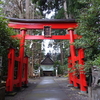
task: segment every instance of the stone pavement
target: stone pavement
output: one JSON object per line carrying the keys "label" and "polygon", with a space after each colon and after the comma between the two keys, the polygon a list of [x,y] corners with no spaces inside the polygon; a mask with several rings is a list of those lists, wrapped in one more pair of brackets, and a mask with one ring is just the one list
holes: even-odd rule
{"label": "stone pavement", "polygon": [[89,94],[83,95],[81,95],[79,94],[80,90],[78,89],[73,88],[75,87],[68,87],[68,79],[63,77],[59,77],[61,78],[56,78],[54,79],[55,81],[59,86],[59,87],[63,88],[62,89],[66,94],[68,99],[65,100],[89,100],[88,95]]}
{"label": "stone pavement", "polygon": [[78,94],[79,90],[78,88],[76,91],[76,89],[69,87],[67,87],[68,83],[67,78],[64,78],[60,77],[62,78],[50,77],[42,77],[39,79],[29,79],[29,87],[27,88],[23,91],[18,92],[15,96],[6,96],[5,100],[88,100],[88,99],[87,95],[82,95]]}

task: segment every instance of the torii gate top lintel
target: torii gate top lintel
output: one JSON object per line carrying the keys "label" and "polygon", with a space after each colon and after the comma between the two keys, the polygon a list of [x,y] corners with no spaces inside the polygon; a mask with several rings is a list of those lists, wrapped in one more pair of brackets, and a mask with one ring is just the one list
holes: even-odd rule
{"label": "torii gate top lintel", "polygon": [[76,20],[74,19],[25,19],[11,18],[6,18],[9,19],[10,23],[8,24],[10,28],[11,27],[17,29],[23,28],[30,29],[43,29],[45,25],[46,26],[51,26],[52,29],[61,29],[76,28],[78,26]]}
{"label": "torii gate top lintel", "polygon": [[28,23],[47,23],[45,22],[50,23],[76,23],[76,20],[74,19],[23,19],[15,18],[11,18],[7,17],[8,20],[9,18],[10,22],[15,22]]}

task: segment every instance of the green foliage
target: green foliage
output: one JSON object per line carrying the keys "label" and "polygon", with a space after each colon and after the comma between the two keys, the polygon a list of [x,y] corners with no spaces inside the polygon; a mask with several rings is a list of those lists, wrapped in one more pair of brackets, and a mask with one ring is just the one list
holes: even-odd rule
{"label": "green foliage", "polygon": [[[78,29],[76,29],[76,33],[79,35],[82,35],[82,38],[78,40],[76,40],[74,44],[76,47],[77,48],[84,48],[85,50],[85,70],[89,71],[88,70],[92,67],[90,66],[96,65],[100,65],[100,60],[99,62],[100,55],[99,57],[100,53],[99,54],[100,50],[100,44],[99,40],[100,42],[99,36],[100,38],[100,0],[66,0],[67,4],[67,13],[69,18],[76,18],[77,21],[79,25]],[[65,15],[64,14],[63,8],[57,12],[56,13],[54,18],[61,18],[61,19],[65,17],[61,15],[61,14]],[[64,5],[60,6],[63,7],[63,6]],[[66,48],[68,47],[67,45]],[[58,31],[57,33],[59,33]]]}
{"label": "green foliage", "polygon": [[62,65],[59,65],[58,68],[58,74],[64,75],[65,73],[66,75],[66,73],[68,69],[66,68],[68,68],[66,64]]}
{"label": "green foliage", "polygon": [[54,63],[54,67],[57,67],[58,69],[58,74],[64,75],[65,73],[66,71],[67,73],[67,64],[61,65],[59,61],[55,61]]}
{"label": "green foliage", "polygon": [[68,12],[67,13],[69,18],[77,18],[80,13],[80,11],[81,9],[86,7],[87,6],[87,2],[84,2],[84,0],[81,0],[83,2],[80,2],[80,0],[72,0],[66,0],[67,4],[67,10]]}
{"label": "green foliage", "polygon": [[11,38],[11,35],[15,35],[16,34],[13,30],[8,27],[8,20],[2,17],[0,17],[0,56],[2,56],[3,60],[2,61],[2,65],[4,69],[2,70],[5,70],[5,74],[6,73],[6,69],[4,68],[7,68],[7,64],[8,60],[7,58],[8,50],[10,47],[15,48],[19,47],[18,46],[18,42],[19,44],[18,40]]}
{"label": "green foliage", "polygon": [[64,9],[62,8],[60,9],[59,10],[55,12],[55,17],[53,18],[57,19],[61,19],[59,18],[65,19],[64,13]]}
{"label": "green foliage", "polygon": [[100,47],[99,49],[100,45],[99,41],[100,33],[99,35],[100,30],[99,32],[100,28],[100,18],[99,20],[100,12],[99,10],[100,6],[100,1],[96,0],[97,1],[91,0],[85,0],[84,2],[88,4],[86,7],[81,9],[80,12],[78,20],[77,20],[79,24],[79,26],[77,30],[77,32],[78,34],[83,36],[82,39],[78,40],[75,41],[75,46],[79,48],[85,48],[85,59],[86,61],[90,61],[95,59],[97,61],[95,58],[97,57],[100,51]]}
{"label": "green foliage", "polygon": [[68,64],[68,58],[65,58],[64,61],[64,65]]}
{"label": "green foliage", "polygon": [[100,55],[98,56],[97,56],[93,62],[93,65],[100,67]]}
{"label": "green foliage", "polygon": [[34,69],[37,70],[38,69],[40,65],[37,63],[35,64],[34,65]]}
{"label": "green foliage", "polygon": [[56,67],[60,65],[60,62],[59,61],[55,61],[54,63],[54,67]]}

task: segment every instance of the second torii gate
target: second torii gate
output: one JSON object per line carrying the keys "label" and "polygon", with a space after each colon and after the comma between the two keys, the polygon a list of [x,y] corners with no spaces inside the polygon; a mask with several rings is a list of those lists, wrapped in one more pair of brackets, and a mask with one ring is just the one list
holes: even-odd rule
{"label": "second torii gate", "polygon": [[[24,47],[25,39],[27,40],[31,40],[42,39],[40,40],[47,39],[61,39],[59,40],[65,39],[66,41],[66,39],[70,40],[70,57],[68,57],[68,67],[72,70],[76,69],[74,68],[76,62],[77,62],[81,65],[84,65],[84,60],[83,62],[84,55],[84,51],[83,49],[79,49],[78,52],[78,56],[76,56],[76,50],[74,45],[73,44],[75,39],[79,39],[83,37],[76,34],[74,34],[74,29],[78,27],[78,26],[77,22],[73,19],[24,19],[8,18],[10,21],[8,25],[10,27],[11,27],[15,29],[19,29],[21,33],[11,37],[15,38],[20,39],[20,46],[19,57],[16,58],[14,54],[14,50],[12,49],[11,49],[9,54],[8,55],[8,59],[10,59],[8,63],[8,75],[6,83],[6,91],[9,92],[13,91],[13,87],[22,87],[22,83],[23,84],[27,85],[28,80],[27,79],[28,58],[25,58],[24,55]],[[73,85],[74,87],[78,87],[79,84],[81,92],[85,92],[88,90],[86,89],[87,85],[85,73],[82,69],[83,69],[83,66],[79,70],[79,77],[78,77],[75,75],[76,71],[70,72],[69,73],[69,84]],[[66,29],[68,30],[68,34],[64,35],[56,35],[46,36],[48,37],[41,35],[30,35],[26,34],[27,30],[30,29],[44,29],[45,26],[47,26],[51,28],[52,29]],[[18,78],[14,79],[14,63],[16,59],[19,62],[18,67],[17,77]],[[23,65],[25,65],[24,68],[24,77],[22,77],[23,72],[22,74],[23,69]]]}

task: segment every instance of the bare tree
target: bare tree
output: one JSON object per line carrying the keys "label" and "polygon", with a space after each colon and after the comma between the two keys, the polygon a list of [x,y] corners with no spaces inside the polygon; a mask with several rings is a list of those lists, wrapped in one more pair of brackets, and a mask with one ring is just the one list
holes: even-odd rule
{"label": "bare tree", "polygon": [[23,18],[24,19],[25,18],[30,19],[39,18],[37,19],[42,18],[42,16],[35,3],[34,5],[31,0],[5,0],[4,4],[3,5],[3,14],[4,12],[5,16],[10,17],[19,18]]}

